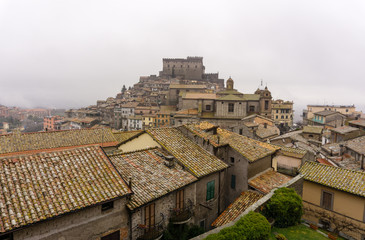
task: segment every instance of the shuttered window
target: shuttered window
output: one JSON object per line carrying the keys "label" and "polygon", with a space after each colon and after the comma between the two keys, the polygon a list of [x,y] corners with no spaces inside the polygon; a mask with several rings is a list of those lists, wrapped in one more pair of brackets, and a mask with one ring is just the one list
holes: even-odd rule
{"label": "shuttered window", "polygon": [[180,210],[184,208],[184,190],[181,190],[177,192],[176,197],[176,208]]}
{"label": "shuttered window", "polygon": [[234,189],[235,189],[236,185],[236,176],[235,175],[231,175],[231,188]]}
{"label": "shuttered window", "polygon": [[145,225],[146,225],[148,229],[152,227],[154,227],[155,221],[155,204],[153,204],[155,203],[151,204],[145,207]]}
{"label": "shuttered window", "polygon": [[332,210],[333,200],[333,194],[325,191],[322,191],[322,199],[321,206],[324,208],[328,210]]}
{"label": "shuttered window", "polygon": [[207,185],[207,190],[206,199],[207,201],[214,198],[215,182],[215,180],[208,182]]}

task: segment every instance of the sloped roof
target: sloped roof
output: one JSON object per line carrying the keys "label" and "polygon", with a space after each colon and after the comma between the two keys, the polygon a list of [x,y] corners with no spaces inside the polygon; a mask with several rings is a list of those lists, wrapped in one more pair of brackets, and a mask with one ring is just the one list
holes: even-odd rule
{"label": "sloped roof", "polygon": [[260,95],[258,94],[244,94],[244,97],[243,98],[248,101],[259,101],[260,99]]}
{"label": "sloped roof", "polygon": [[213,145],[217,147],[227,144],[241,154],[251,162],[253,162],[257,160],[272,154],[276,152],[275,151],[280,149],[280,147],[270,144],[258,141],[221,128],[217,128],[217,134],[213,135],[213,134],[205,130],[215,126],[208,122],[202,122],[198,124],[192,124],[184,125],[185,128],[207,140]]}
{"label": "sloped roof", "polygon": [[88,146],[58,150],[53,150],[25,155],[13,154],[13,155],[0,158],[0,233],[8,231],[80,209],[126,195],[132,193],[127,185],[99,146]]}
{"label": "sloped roof", "polygon": [[283,155],[291,157],[299,158],[303,158],[307,152],[307,150],[296,148],[281,146],[280,147],[280,151]]}
{"label": "sloped roof", "polygon": [[346,144],[347,147],[359,153],[364,154],[365,154],[365,136],[361,136],[363,137],[360,137],[350,140],[347,141]]}
{"label": "sloped roof", "polygon": [[183,170],[181,166],[177,164],[170,168],[165,165],[167,161],[161,156],[168,155],[158,148],[153,149],[143,150],[134,152],[111,155],[109,157],[123,177],[127,179],[131,178],[132,182],[132,190],[134,193],[127,205],[129,209],[133,210],[156,199],[185,186],[197,180],[198,179],[188,172]]}
{"label": "sloped roof", "polygon": [[304,179],[313,182],[329,187],[346,192],[364,197],[365,197],[365,173],[341,168],[332,166],[325,165],[313,162],[306,162],[300,169],[300,173],[303,175]]}
{"label": "sloped roof", "polygon": [[323,127],[321,126],[304,126],[303,129],[303,133],[308,133],[321,134],[323,130]]}
{"label": "sloped roof", "polygon": [[228,167],[225,163],[192,141],[188,138],[179,130],[176,128],[171,127],[167,128],[162,128],[150,129],[146,131],[161,145],[165,148],[182,164],[192,173],[199,178],[224,169]]}
{"label": "sloped roof", "polygon": [[340,134],[344,134],[359,130],[358,128],[347,126],[340,126],[342,127],[338,127],[330,130],[333,132],[335,132]]}
{"label": "sloped roof", "polygon": [[262,139],[270,137],[279,136],[280,134],[280,130],[275,126],[268,126],[265,128],[261,123],[258,127],[258,129],[256,131],[256,135]]}
{"label": "sloped roof", "polygon": [[244,98],[242,98],[236,95],[230,94],[228,95],[226,95],[217,99],[219,101],[244,101]]}
{"label": "sloped roof", "polygon": [[183,96],[183,99],[209,99],[213,100],[216,99],[216,94],[214,93],[193,93],[189,92],[184,95],[186,96]]}
{"label": "sloped roof", "polygon": [[292,178],[290,177],[275,171],[271,169],[269,169],[269,170],[259,174],[259,175],[254,177],[249,180],[248,184],[255,189],[265,194],[269,193],[272,190],[281,186],[291,180]]}
{"label": "sloped roof", "polygon": [[114,146],[118,143],[113,134],[111,130],[106,128],[98,128],[94,129],[81,129],[73,130],[51,131],[45,132],[23,133],[16,133],[4,135],[0,135],[0,154],[4,154],[18,152],[30,151],[35,150],[57,148],[63,147],[78,146],[93,144],[99,144],[104,147],[110,146]]}
{"label": "sloped roof", "polygon": [[257,192],[251,191],[245,191],[241,193],[241,195],[237,198],[236,198],[234,202],[228,206],[225,210],[212,224],[213,227],[217,227],[222,226],[228,223],[233,221],[238,217],[249,207],[263,197],[263,195]]}
{"label": "sloped roof", "polygon": [[202,85],[188,84],[170,84],[169,88],[172,89],[206,89],[207,87],[206,85]]}
{"label": "sloped roof", "polygon": [[354,124],[355,125],[365,127],[365,119],[358,119],[360,120],[355,120],[349,121],[350,124]]}

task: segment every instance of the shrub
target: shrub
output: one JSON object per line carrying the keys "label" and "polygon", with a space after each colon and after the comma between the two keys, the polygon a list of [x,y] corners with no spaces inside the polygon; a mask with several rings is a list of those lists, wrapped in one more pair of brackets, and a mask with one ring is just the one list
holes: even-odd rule
{"label": "shrub", "polygon": [[303,209],[302,200],[300,196],[292,189],[286,188],[281,188],[276,190],[274,194],[268,202],[264,208],[263,213],[266,217],[275,219],[274,225],[278,227],[286,227],[295,225],[299,223],[303,214]]}
{"label": "shrub", "polygon": [[258,213],[250,212],[250,213],[241,218],[234,226],[223,229],[217,234],[213,234],[208,236],[205,240],[264,240],[269,239],[270,232],[271,230],[269,222],[267,221],[265,217]]}
{"label": "shrub", "polygon": [[269,223],[266,218],[262,215],[258,213],[254,212],[250,212],[250,213],[246,215],[238,221],[235,225],[239,230],[240,233],[244,235],[247,239],[254,240],[264,240],[269,239],[269,236],[271,231],[271,227]]}

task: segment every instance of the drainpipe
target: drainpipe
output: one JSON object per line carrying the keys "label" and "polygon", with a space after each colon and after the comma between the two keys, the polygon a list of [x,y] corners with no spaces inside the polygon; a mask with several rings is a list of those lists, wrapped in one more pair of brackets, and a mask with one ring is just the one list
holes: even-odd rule
{"label": "drainpipe", "polygon": [[221,192],[220,194],[221,184],[221,171],[219,171],[219,177],[218,192],[218,216],[220,213],[220,198]]}

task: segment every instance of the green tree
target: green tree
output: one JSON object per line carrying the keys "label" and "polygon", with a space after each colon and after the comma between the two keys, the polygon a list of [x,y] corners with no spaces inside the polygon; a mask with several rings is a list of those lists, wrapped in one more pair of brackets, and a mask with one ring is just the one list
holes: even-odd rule
{"label": "green tree", "polygon": [[301,218],[303,214],[303,206],[301,197],[291,188],[280,188],[275,191],[274,194],[265,206],[263,212],[266,217],[275,219],[274,226],[285,228],[283,227],[293,226],[300,223]]}

